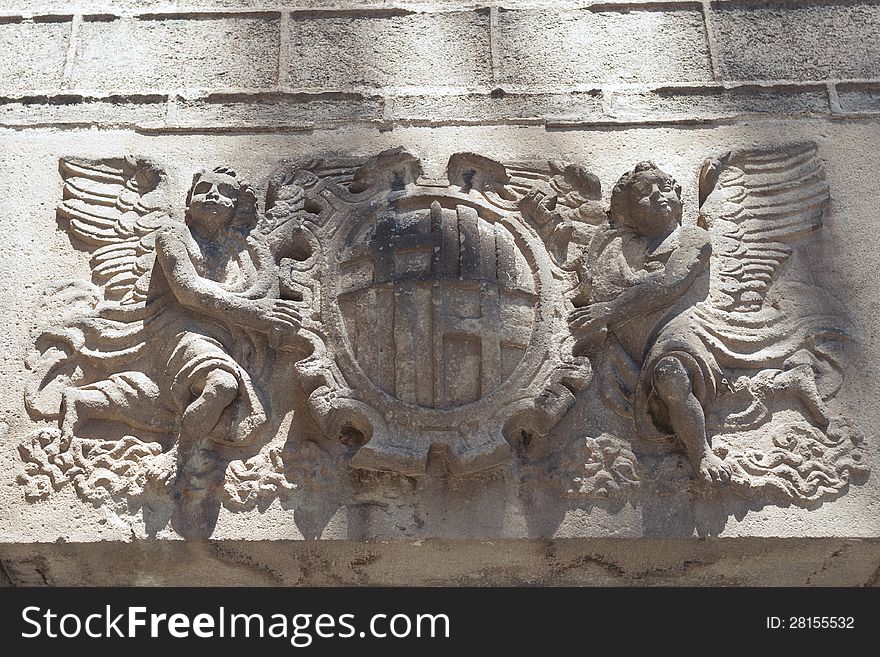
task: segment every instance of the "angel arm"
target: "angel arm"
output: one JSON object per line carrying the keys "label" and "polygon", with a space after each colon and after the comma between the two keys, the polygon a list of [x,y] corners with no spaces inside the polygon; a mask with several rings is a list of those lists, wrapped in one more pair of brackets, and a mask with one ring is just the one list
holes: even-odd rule
{"label": "angel arm", "polygon": [[213,318],[269,334],[274,330],[296,330],[300,324],[300,316],[293,303],[279,299],[248,299],[230,293],[215,283],[199,275],[190,258],[185,245],[185,236],[181,234],[183,227],[176,227],[163,230],[156,239],[157,260],[176,299],[186,308]]}
{"label": "angel arm", "polygon": [[669,306],[685,293],[708,265],[711,257],[711,245],[708,234],[702,229],[694,227],[681,228],[681,244],[672,252],[665,267],[649,275],[646,280],[629,288],[614,300],[611,314],[607,322],[612,327],[622,325],[649,312]]}
{"label": "angel arm", "polygon": [[621,326],[650,312],[670,306],[689,289],[695,280],[708,266],[711,255],[711,245],[708,234],[702,229],[695,227],[681,227],[680,232],[680,243],[670,255],[665,267],[648,275],[645,279],[627,289],[612,301],[595,303],[573,311],[569,319],[573,329],[587,330],[595,323],[606,325],[611,329]]}

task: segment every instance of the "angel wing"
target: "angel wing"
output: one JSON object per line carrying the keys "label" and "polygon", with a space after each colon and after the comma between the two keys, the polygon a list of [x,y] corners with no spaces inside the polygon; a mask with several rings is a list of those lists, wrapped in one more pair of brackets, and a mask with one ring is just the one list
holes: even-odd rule
{"label": "angel wing", "polygon": [[791,242],[821,227],[830,198],[829,188],[814,144],[801,144],[781,150],[732,152],[704,163],[700,178],[700,216],[712,235],[713,247],[712,269],[709,300],[715,308],[730,312],[752,312],[761,310],[767,290],[792,251]]}
{"label": "angel wing", "polygon": [[102,288],[105,299],[127,305],[145,302],[155,255],[155,240],[157,232],[172,221],[166,174],[154,163],[142,158],[95,160],[61,159],[59,168],[64,181],[63,200],[57,208],[58,216],[69,220],[69,234],[92,248],[91,268],[94,283]]}

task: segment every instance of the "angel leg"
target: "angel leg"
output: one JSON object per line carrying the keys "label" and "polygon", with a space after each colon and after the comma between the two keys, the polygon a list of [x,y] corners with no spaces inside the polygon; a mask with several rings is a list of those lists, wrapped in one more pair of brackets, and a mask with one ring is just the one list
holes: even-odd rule
{"label": "angel leg", "polygon": [[687,368],[679,359],[672,356],[666,356],[658,361],[653,372],[654,389],[666,406],[672,428],[683,446],[695,473],[702,479],[709,481],[729,481],[732,471],[722,460],[712,452],[706,432],[705,415],[701,404],[694,394],[691,378]]}
{"label": "angel leg", "polygon": [[215,491],[222,483],[226,463],[215,450],[216,443],[205,437],[191,437],[181,434],[178,449],[177,473],[172,496],[177,503],[172,514],[172,524],[176,531],[186,538],[205,538],[211,535],[219,513],[220,503]]}
{"label": "angel leg", "polygon": [[72,387],[65,390],[62,399],[62,416],[61,427],[62,435],[68,438],[75,436],[79,428],[80,422],[80,415],[85,413],[89,409],[96,411],[106,411],[109,407],[109,401],[104,394],[97,390],[89,390]]}
{"label": "angel leg", "polygon": [[792,389],[820,426],[827,426],[831,420],[830,413],[817,386],[817,373],[820,361],[813,352],[807,349],[801,349],[796,352],[783,363],[784,373],[778,378],[785,379],[785,384]]}
{"label": "angel leg", "polygon": [[211,435],[225,409],[236,400],[239,389],[238,379],[229,372],[220,368],[205,370],[203,380],[192,385],[196,398],[186,407],[182,417],[178,451],[178,469],[175,494],[178,504],[173,520],[176,530],[187,538],[203,538],[210,535],[219,511],[219,504],[214,491],[223,482],[224,464],[215,451],[216,444]]}
{"label": "angel leg", "polygon": [[62,400],[62,420],[61,425],[62,435],[69,437],[75,436],[82,421],[90,420],[109,420],[122,422],[133,428],[156,432],[168,431],[171,420],[158,401],[160,395],[159,388],[152,379],[140,372],[120,372],[100,381],[80,387],[70,387],[64,393]]}

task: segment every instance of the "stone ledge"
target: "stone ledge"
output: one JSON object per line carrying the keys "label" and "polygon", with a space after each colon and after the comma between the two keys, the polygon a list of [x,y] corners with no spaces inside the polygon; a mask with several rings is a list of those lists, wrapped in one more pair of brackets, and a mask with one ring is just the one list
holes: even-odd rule
{"label": "stone ledge", "polygon": [[[299,12],[312,12],[333,11],[353,14],[372,11],[399,10],[423,13],[436,13],[487,8],[524,9],[570,9],[593,8],[597,11],[625,11],[631,7],[700,7],[700,0],[297,0],[294,4],[288,0],[197,0],[152,2],[148,0],[78,0],[76,7],[79,13],[100,12],[123,16],[170,13],[183,11],[188,13],[206,11],[238,12],[280,10]],[[9,14],[29,15],[44,13],[70,12],[70,3],[62,0],[12,0],[2,11]]]}
{"label": "stone ledge", "polygon": [[52,94],[4,98],[0,98],[0,125],[14,127],[63,126],[71,127],[92,126],[133,126],[160,125],[164,123],[168,98],[164,95],[141,95],[90,97],[77,94]]}
{"label": "stone ledge", "polygon": [[383,99],[376,97],[365,97],[358,94],[297,94],[271,93],[257,96],[233,94],[213,94],[197,99],[177,99],[166,127],[183,129],[204,126],[219,128],[257,127],[298,128],[322,127],[359,122],[375,122],[383,120]]}
{"label": "stone ledge", "polygon": [[131,127],[154,131],[254,129],[308,129],[360,122],[374,123],[383,121],[384,100],[378,97],[365,97],[358,94],[238,93],[231,92],[209,94],[192,98],[155,94],[106,95],[64,94],[50,94],[0,98],[0,125],[11,127],[39,127],[48,126],[71,127],[93,126],[102,127]]}
{"label": "stone ledge", "polygon": [[[0,97],[0,125],[11,127],[59,126],[133,127],[151,131],[330,128],[349,123],[377,123],[387,126],[517,125],[627,125],[724,121],[759,115],[792,116],[831,116],[826,85],[818,83],[806,85],[755,85],[723,86],[711,84],[652,88],[597,89],[553,94],[509,93],[499,88],[489,93],[367,95],[348,92],[309,93],[294,91],[253,92],[233,89],[203,94],[142,93],[138,94],[99,94],[88,92],[37,93]],[[859,116],[880,111],[880,82],[862,84],[852,83],[838,85],[842,108],[833,112],[835,116]]]}
{"label": "stone ledge", "polygon": [[445,95],[440,97],[425,95],[396,96],[391,101],[391,107],[388,118],[394,122],[406,125],[493,124],[542,124],[549,120],[571,119],[578,120],[602,120],[602,92],[598,90],[560,94],[507,94],[497,90],[489,94]]}
{"label": "stone ledge", "polygon": [[17,544],[0,544],[0,563],[12,586],[113,586],[117,585],[176,586],[282,586],[373,585],[396,586],[435,585],[484,585],[669,586],[877,586],[880,561],[880,541],[839,538],[813,539],[741,539],[571,539],[543,540],[378,542],[324,541],[244,541]]}
{"label": "stone ledge", "polygon": [[611,97],[610,114],[617,119],[641,122],[698,119],[704,120],[736,118],[740,116],[758,114],[807,115],[826,115],[830,113],[827,91],[825,85],[764,87],[752,85],[746,85],[730,88],[709,87],[661,88],[646,92],[628,92],[614,93]]}
{"label": "stone ledge", "polygon": [[[351,15],[387,12],[420,13],[441,13],[492,8],[506,10],[573,10],[584,9],[595,12],[627,12],[631,10],[661,10],[702,9],[704,3],[699,0],[298,0],[294,4],[287,0],[189,0],[180,2],[169,0],[154,2],[150,0],[79,0],[74,7],[63,0],[13,0],[0,9],[0,16],[27,17],[70,15],[74,13],[85,15],[98,13],[120,17],[145,16],[163,16],[176,14],[193,15],[208,13],[236,14],[277,11],[297,13],[313,13],[334,12]],[[709,7],[714,10],[767,8],[778,10],[795,10],[807,7],[840,7],[878,4],[876,0],[710,0]]]}

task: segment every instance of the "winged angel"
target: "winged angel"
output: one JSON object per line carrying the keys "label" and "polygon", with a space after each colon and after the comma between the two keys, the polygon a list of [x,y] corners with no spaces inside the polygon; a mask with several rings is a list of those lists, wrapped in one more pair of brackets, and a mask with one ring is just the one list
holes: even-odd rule
{"label": "winged angel", "polygon": [[[742,430],[758,428],[771,419],[775,399],[799,400],[810,426],[800,429],[815,438],[822,449],[839,445],[842,453],[860,441],[843,418],[832,413],[827,403],[841,385],[840,348],[849,331],[838,304],[817,285],[775,280],[792,253],[792,242],[820,228],[829,202],[829,190],[813,144],[776,151],[736,152],[706,163],[700,178],[700,210],[697,225],[682,225],[681,187],[651,162],[641,162],[614,186],[607,221],[596,230],[579,260],[580,300],[568,319],[581,353],[606,353],[600,392],[607,405],[633,421],[635,434],[644,445],[683,450],[699,480],[725,483],[738,474],[778,474],[788,479],[813,478],[800,492],[807,497],[835,476],[809,454],[798,457],[790,451],[792,437],[777,438],[777,448],[767,453],[756,450],[737,462],[712,443],[712,428]],[[849,456],[858,461],[857,449]]]}
{"label": "winged angel", "polygon": [[52,326],[38,338],[38,384],[27,393],[26,403],[34,416],[60,419],[60,451],[66,451],[86,420],[115,420],[135,429],[168,434],[177,442],[176,496],[196,517],[209,487],[214,453],[219,445],[244,445],[254,441],[267,422],[266,396],[254,382],[266,367],[268,344],[282,344],[285,335],[297,332],[301,320],[296,301],[279,299],[276,247],[255,228],[258,217],[255,193],[233,170],[225,166],[195,175],[187,197],[184,217],[174,215],[165,174],[149,161],[130,159],[93,163],[63,159],[64,197],[58,215],[69,221],[69,234],[90,249],[94,288],[63,285],[44,304],[45,322]]}

